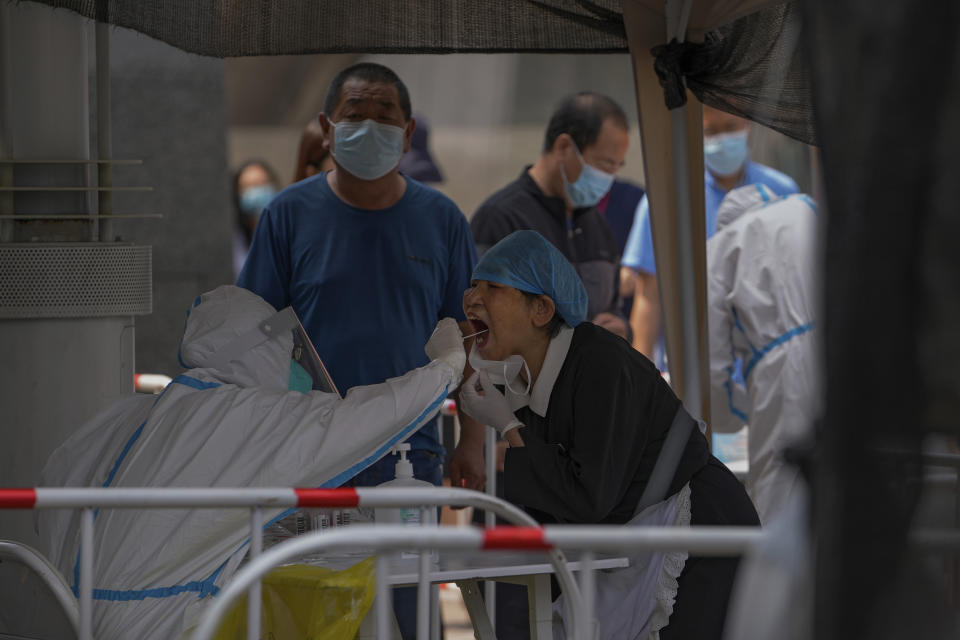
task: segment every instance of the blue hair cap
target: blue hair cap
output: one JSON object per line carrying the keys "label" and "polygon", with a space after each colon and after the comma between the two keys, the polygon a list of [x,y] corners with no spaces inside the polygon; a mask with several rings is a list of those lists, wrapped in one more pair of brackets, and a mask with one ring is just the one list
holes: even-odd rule
{"label": "blue hair cap", "polygon": [[547,295],[553,300],[557,312],[569,327],[575,327],[585,320],[587,309],[587,295],[586,290],[575,269],[559,250],[538,233],[530,230],[520,230],[512,233],[490,248],[481,258],[474,269],[471,279],[495,282],[537,295]]}

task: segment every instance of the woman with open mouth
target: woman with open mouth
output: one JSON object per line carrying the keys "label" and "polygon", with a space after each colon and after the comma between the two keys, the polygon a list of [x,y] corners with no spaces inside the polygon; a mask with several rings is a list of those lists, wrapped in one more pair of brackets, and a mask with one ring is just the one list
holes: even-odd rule
{"label": "woman with open mouth", "polygon": [[[758,517],[741,483],[711,454],[705,437],[653,364],[621,338],[585,320],[588,296],[573,266],[536,231],[516,231],[488,250],[475,267],[470,288],[464,293],[464,310],[477,335],[468,359],[475,372],[462,386],[461,407],[474,418],[495,428],[508,443],[504,463],[504,495],[521,506],[542,523],[673,525],[759,525]],[[738,558],[688,558],[686,552],[637,554],[628,568],[597,575],[596,615],[601,638],[721,638]]]}

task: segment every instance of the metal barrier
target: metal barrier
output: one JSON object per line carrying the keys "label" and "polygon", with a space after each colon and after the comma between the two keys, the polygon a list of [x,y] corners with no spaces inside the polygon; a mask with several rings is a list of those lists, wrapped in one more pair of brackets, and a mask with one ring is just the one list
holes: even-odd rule
{"label": "metal barrier", "polygon": [[77,607],[77,601],[63,577],[49,561],[30,546],[17,542],[0,540],[0,564],[7,558],[16,561],[29,568],[38,579],[45,585],[59,605],[62,612],[67,619],[75,634],[79,634],[79,613]]}
{"label": "metal barrier", "polygon": [[[194,636],[194,640],[209,640],[234,601],[274,567],[309,553],[362,546],[382,552],[404,549],[476,550],[481,549],[554,551],[559,548],[582,550],[581,585],[583,598],[574,621],[574,638],[584,640],[596,637],[593,616],[593,552],[598,551],[620,552],[627,550],[663,551],[686,550],[693,554],[712,555],[740,555],[762,540],[761,530],[755,527],[641,527],[554,525],[543,527],[495,527],[490,529],[460,528],[433,528],[419,532],[415,541],[411,541],[409,529],[399,526],[359,526],[346,530],[307,534],[277,545],[250,563],[235,575],[206,611]],[[386,555],[377,553],[376,627],[379,640],[387,639],[389,609],[387,585],[383,578],[387,570]]]}
{"label": "metal barrier", "polygon": [[[336,489],[280,488],[0,488],[0,509],[81,509],[81,546],[79,568],[79,640],[92,640],[92,618],[94,510],[98,508],[249,508],[251,513],[250,559],[253,563],[262,551],[263,508],[350,508],[468,506],[487,510],[514,524],[536,528],[537,522],[517,507],[493,496],[471,490],[454,488],[346,488]],[[555,548],[546,550],[558,580],[575,611],[581,611],[585,602],[560,550]],[[247,620],[248,638],[254,640],[259,637],[260,607],[249,606]],[[422,588],[418,594],[418,620],[426,620],[429,610],[428,594]],[[256,578],[247,588],[250,602],[260,602],[260,581]],[[422,587],[427,569],[426,554],[421,554],[420,581]],[[409,548],[410,529],[406,531]],[[361,527],[350,527],[350,533]],[[339,532],[323,532],[324,536]]]}

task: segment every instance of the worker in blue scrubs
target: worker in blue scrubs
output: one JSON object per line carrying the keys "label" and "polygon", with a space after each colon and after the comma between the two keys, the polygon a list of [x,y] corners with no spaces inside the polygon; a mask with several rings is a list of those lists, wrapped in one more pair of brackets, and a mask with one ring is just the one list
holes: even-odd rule
{"label": "worker in blue scrubs", "polygon": [[[715,233],[717,209],[726,194],[732,189],[742,185],[758,183],[766,186],[778,197],[798,192],[798,187],[792,178],[772,168],[750,161],[748,147],[749,122],[739,117],[704,105],[703,112],[706,235],[708,239]],[[621,262],[622,268],[633,271],[627,276],[635,276],[634,306],[631,315],[634,346],[663,370],[667,369],[661,332],[660,300],[652,236],[648,198],[644,196],[637,208],[633,224]]]}

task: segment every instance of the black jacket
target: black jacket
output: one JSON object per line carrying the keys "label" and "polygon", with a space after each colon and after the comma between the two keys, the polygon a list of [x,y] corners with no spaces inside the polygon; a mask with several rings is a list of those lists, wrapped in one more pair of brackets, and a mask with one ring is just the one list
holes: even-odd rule
{"label": "black jacket", "polygon": [[617,242],[607,222],[595,207],[576,209],[568,224],[565,200],[546,196],[528,173],[528,166],[517,179],[489,197],[478,209],[471,220],[471,227],[479,255],[511,233],[518,230],[534,230],[541,234],[564,254],[577,270],[588,294],[588,321],[604,310],[622,318],[619,295],[619,265],[620,257]]}
{"label": "black jacket", "polygon": [[[523,506],[542,522],[577,523],[623,523],[630,519],[646,485],[672,421],[681,403],[652,363],[623,340],[586,321],[575,328],[571,344],[552,390],[546,415],[542,418],[525,406],[515,413],[525,426],[520,432],[526,446],[506,450],[504,490],[507,500]],[[711,459],[706,440],[698,430],[690,438],[668,493],[673,494]]]}

